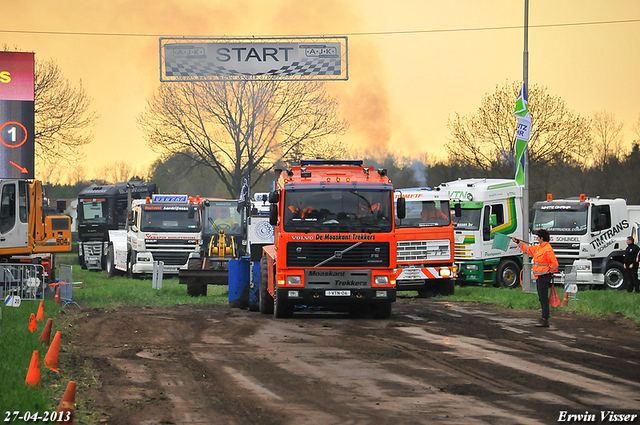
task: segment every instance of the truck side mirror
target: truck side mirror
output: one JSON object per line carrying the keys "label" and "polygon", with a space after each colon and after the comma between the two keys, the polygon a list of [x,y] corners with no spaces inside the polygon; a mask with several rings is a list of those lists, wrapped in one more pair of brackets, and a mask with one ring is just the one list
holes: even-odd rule
{"label": "truck side mirror", "polygon": [[269,213],[269,224],[275,227],[278,223],[278,207],[276,203],[272,203],[270,206]]}
{"label": "truck side mirror", "polygon": [[268,199],[269,203],[274,204],[275,204],[279,202],[279,192],[277,191],[272,191],[274,192],[270,192],[269,195]]}
{"label": "truck side mirror", "polygon": [[454,214],[456,218],[460,218],[462,215],[462,210],[461,205],[460,203],[456,203],[455,205],[454,203]]}
{"label": "truck side mirror", "polygon": [[397,209],[396,207],[397,217],[400,219],[404,219],[406,216],[406,199],[402,197],[401,197],[397,199]]}
{"label": "truck side mirror", "polygon": [[195,216],[195,209],[193,205],[190,205],[188,208],[188,217],[189,219],[193,219]]}
{"label": "truck side mirror", "polygon": [[129,211],[128,214],[128,225],[130,225],[130,226],[134,224],[134,218],[133,211]]}
{"label": "truck side mirror", "polygon": [[489,220],[489,225],[493,227],[497,225],[497,218],[496,214],[491,214]]}

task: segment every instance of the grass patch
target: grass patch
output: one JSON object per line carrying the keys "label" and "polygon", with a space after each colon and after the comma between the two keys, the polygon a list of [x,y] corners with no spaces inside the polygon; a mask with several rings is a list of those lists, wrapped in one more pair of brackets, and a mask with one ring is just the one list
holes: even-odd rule
{"label": "grass patch", "polygon": [[[577,300],[569,300],[568,306],[564,308],[559,307],[556,310],[576,314],[595,316],[617,313],[636,322],[640,322],[640,294],[598,289],[588,289],[581,285],[577,294]],[[503,308],[514,309],[529,309],[540,310],[540,304],[536,293],[526,293],[519,289],[512,289],[478,286],[456,286],[454,295],[441,298],[453,301],[461,301],[490,303]],[[561,300],[564,296],[564,291],[556,286],[556,289]],[[556,309],[552,308],[552,312]]]}
{"label": "grass patch", "polygon": [[[30,315],[38,313],[39,301],[23,301],[19,308],[1,306],[0,335],[0,414],[5,415],[9,411],[40,413],[56,411],[69,380],[77,381],[78,391],[83,387],[100,385],[92,376],[91,365],[81,365],[83,377],[70,376],[71,365],[68,354],[75,348],[67,345],[76,329],[74,315],[65,314],[66,309],[78,309],[72,305],[61,307],[48,297],[44,302],[45,322],[37,322],[38,329],[32,333],[28,329]],[[107,280],[105,272],[90,272],[82,269],[77,264],[77,253],[57,256],[57,264],[73,264],[73,279],[76,283],[73,289],[73,300],[82,308],[114,308],[124,306],[168,307],[186,304],[228,304],[228,287],[209,285],[207,297],[189,297],[186,292],[186,285],[179,285],[177,277],[163,279],[162,290],[153,290],[151,277],[133,280],[122,276]],[[57,331],[61,331],[61,345],[59,355],[59,373],[52,372],[43,366],[48,347],[40,343],[39,339],[48,318],[53,318],[52,339]],[[41,375],[41,390],[24,384],[34,350],[38,350]],[[83,412],[83,405],[77,404],[75,412],[90,416],[92,412]],[[86,423],[78,418],[78,423]]]}
{"label": "grass patch", "polygon": [[207,297],[192,297],[187,295],[186,285],[179,284],[177,277],[163,279],[161,290],[153,290],[151,275],[140,279],[130,279],[124,276],[117,276],[107,280],[105,271],[97,272],[82,270],[79,266],[73,265],[73,281],[82,283],[74,285],[73,294],[74,301],[82,307],[109,308],[124,306],[135,306],[166,307],[189,304],[228,304],[228,286],[209,285]]}
{"label": "grass patch", "polygon": [[[47,320],[52,317],[53,321],[51,340],[60,328],[57,318],[59,317],[61,308],[51,299],[46,299],[44,303],[45,321],[37,322],[38,329],[32,333],[28,329],[31,312],[36,316],[40,301],[23,301],[19,307],[6,307],[3,303],[0,324],[0,412],[4,421],[7,411],[18,411],[22,414],[28,412],[42,414],[46,411],[52,411],[49,401],[54,395],[60,385],[60,379],[57,373],[48,370],[44,365],[44,360],[49,347],[43,345],[39,340]],[[41,389],[27,385],[25,382],[34,350],[38,350],[39,361],[41,376]],[[58,410],[56,405],[53,410]]]}

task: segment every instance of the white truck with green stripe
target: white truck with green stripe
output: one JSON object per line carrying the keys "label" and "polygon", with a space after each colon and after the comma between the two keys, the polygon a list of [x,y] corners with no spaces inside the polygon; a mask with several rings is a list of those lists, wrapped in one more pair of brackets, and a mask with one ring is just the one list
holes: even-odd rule
{"label": "white truck with green stripe", "polygon": [[522,267],[522,253],[515,243],[510,241],[505,251],[494,245],[495,234],[500,233],[513,238],[523,239],[524,225],[522,221],[522,206],[523,188],[518,186],[514,180],[500,179],[461,179],[441,184],[439,189],[448,192],[452,209],[457,210],[452,216],[454,231],[454,257],[458,272],[457,283],[462,284],[489,284],[512,288],[520,286],[520,274]]}

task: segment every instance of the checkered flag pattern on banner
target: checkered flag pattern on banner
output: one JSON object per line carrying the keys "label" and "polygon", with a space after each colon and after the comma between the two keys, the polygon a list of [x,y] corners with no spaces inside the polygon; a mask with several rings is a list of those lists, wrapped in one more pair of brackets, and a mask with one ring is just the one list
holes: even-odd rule
{"label": "checkered flag pattern on banner", "polygon": [[[172,77],[206,77],[211,75],[226,76],[233,76],[252,75],[254,74],[243,73],[217,65],[211,62],[206,62],[195,60],[181,59],[166,60],[166,75]],[[275,68],[263,73],[255,74],[268,76],[272,75],[285,76],[333,75],[340,75],[341,72],[340,59],[317,58],[317,59],[301,62],[294,62],[289,65],[279,68]]]}

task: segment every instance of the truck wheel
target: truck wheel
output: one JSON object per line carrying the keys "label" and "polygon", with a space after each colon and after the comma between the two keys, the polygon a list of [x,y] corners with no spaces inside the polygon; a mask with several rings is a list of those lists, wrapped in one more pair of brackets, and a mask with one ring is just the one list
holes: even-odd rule
{"label": "truck wheel", "polygon": [[500,262],[497,271],[497,282],[501,287],[508,288],[516,288],[519,284],[519,274],[520,270],[516,262],[512,260],[504,260]]}
{"label": "truck wheel", "polygon": [[114,254],[114,250],[113,245],[109,245],[107,252],[105,264],[106,276],[107,279],[111,279],[115,274]]}
{"label": "truck wheel", "polygon": [[133,270],[133,258],[135,258],[137,254],[136,251],[131,251],[131,252],[127,260],[127,269],[126,273],[128,278],[133,279],[138,279],[141,277],[140,274],[134,273]]}
{"label": "truck wheel", "polygon": [[187,288],[187,295],[194,297],[205,296],[207,295],[207,285],[201,283],[197,281],[197,278],[189,277],[187,283],[186,282]]}
{"label": "truck wheel", "polygon": [[454,280],[449,278],[444,278],[446,279],[439,279],[438,281],[438,285],[439,293],[442,295],[446,296],[453,295],[455,291],[455,282]]}
{"label": "truck wheel", "polygon": [[273,297],[269,294],[268,289],[268,267],[267,256],[262,256],[260,263],[259,293],[259,309],[262,314],[274,314],[274,301]]}
{"label": "truck wheel", "polygon": [[86,262],[84,260],[84,256],[83,256],[79,254],[78,257],[78,261],[81,268],[81,269],[86,270],[87,268]]}
{"label": "truck wheel", "polygon": [[392,305],[390,301],[385,301],[387,302],[382,302],[374,306],[374,319],[389,319],[391,315]]}
{"label": "truck wheel", "polygon": [[[205,296],[207,295],[207,284],[203,284],[197,277],[188,277],[186,282],[187,288],[187,294],[192,297]],[[189,258],[187,266],[188,270],[202,270],[202,259],[198,258]]]}
{"label": "truck wheel", "polygon": [[281,299],[278,295],[278,291],[274,291],[274,318],[289,318],[293,316],[293,305],[286,300]]}
{"label": "truck wheel", "polygon": [[610,261],[607,266],[607,269],[604,276],[604,289],[623,289],[625,285],[624,279],[623,266],[621,262],[615,261]]}

